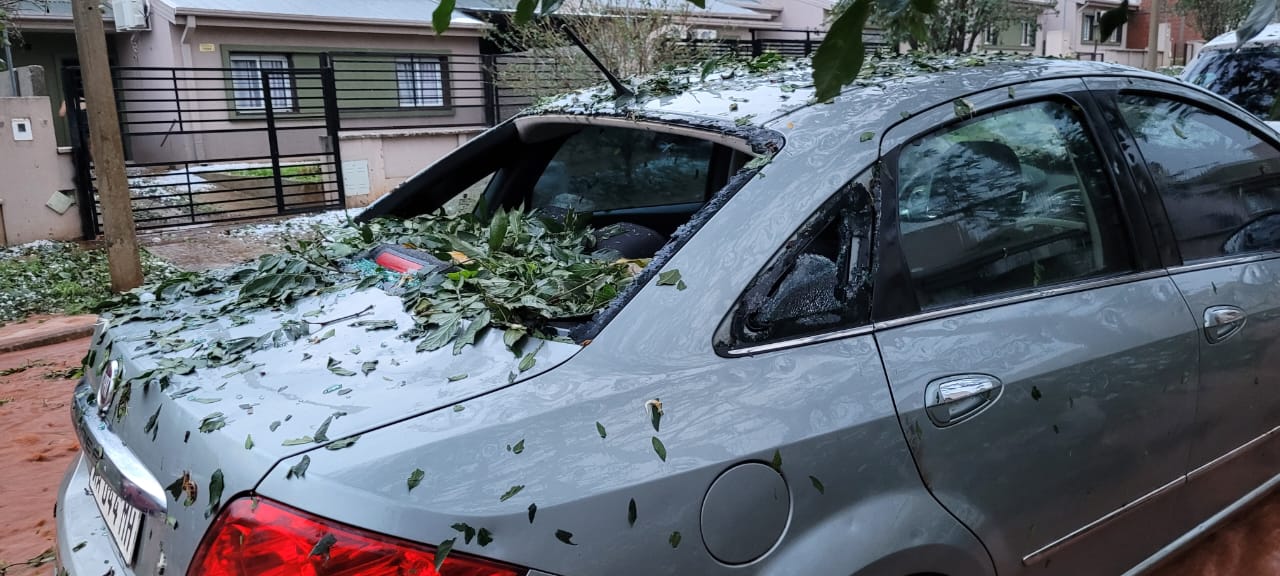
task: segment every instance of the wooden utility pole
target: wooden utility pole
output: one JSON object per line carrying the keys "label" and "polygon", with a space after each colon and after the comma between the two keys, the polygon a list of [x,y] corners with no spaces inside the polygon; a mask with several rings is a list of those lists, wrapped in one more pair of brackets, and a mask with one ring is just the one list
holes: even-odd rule
{"label": "wooden utility pole", "polygon": [[[94,165],[106,240],[112,288],[117,291],[125,291],[139,286],[143,279],[124,158],[124,154],[110,69],[102,14],[98,0],[72,0],[74,22],[89,130],[90,151]],[[67,114],[78,113],[76,102],[66,102]]]}
{"label": "wooden utility pole", "polygon": [[1159,39],[1160,17],[1160,6],[1161,0],[1150,0],[1151,4],[1148,42],[1148,46],[1145,56],[1145,68],[1148,70],[1156,70],[1159,66]]}

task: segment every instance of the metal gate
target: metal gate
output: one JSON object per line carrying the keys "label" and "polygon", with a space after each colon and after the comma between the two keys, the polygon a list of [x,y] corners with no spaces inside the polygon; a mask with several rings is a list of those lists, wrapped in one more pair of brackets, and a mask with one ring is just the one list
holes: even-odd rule
{"label": "metal gate", "polygon": [[[259,62],[234,61],[232,68],[112,67],[133,214],[138,230],[146,230],[219,223],[335,209],[345,205],[338,135],[339,126],[332,68],[291,68],[285,56],[262,55]],[[67,68],[64,84],[84,233],[89,238],[101,233],[101,217],[78,68]]]}

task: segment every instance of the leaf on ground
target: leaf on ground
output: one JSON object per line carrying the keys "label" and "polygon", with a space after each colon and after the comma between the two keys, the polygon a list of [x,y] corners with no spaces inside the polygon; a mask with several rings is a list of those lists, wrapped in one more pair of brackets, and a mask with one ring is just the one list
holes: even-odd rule
{"label": "leaf on ground", "polygon": [[628,513],[627,517],[629,526],[634,526],[637,519],[637,507],[636,503],[634,499],[630,499],[628,506]]}
{"label": "leaf on ground", "polygon": [[810,475],[809,478],[814,488],[821,494],[825,494],[825,488],[823,484],[817,477]]}
{"label": "leaf on ground", "polygon": [[605,439],[607,436],[606,428],[601,423],[597,421],[596,426],[597,431],[600,438]]}
{"label": "leaf on ground", "polygon": [[504,502],[508,500],[516,495],[524,489],[525,485],[512,485],[500,498],[500,502]]}
{"label": "leaf on ground", "polygon": [[665,462],[667,457],[667,451],[664,445],[655,435],[652,439],[652,445],[655,452],[661,460]]}
{"label": "leaf on ground", "polygon": [[418,486],[419,486],[425,475],[424,471],[418,468],[415,468],[408,477],[407,481],[408,491],[411,491]]}
{"label": "leaf on ground", "polygon": [[295,466],[290,467],[286,475],[286,479],[290,479],[294,477],[303,478],[310,464],[310,456],[304,455],[301,460]]}
{"label": "leaf on ground", "polygon": [[571,532],[561,529],[557,529],[555,536],[558,540],[565,544],[576,546],[577,545],[572,540],[574,536]]}

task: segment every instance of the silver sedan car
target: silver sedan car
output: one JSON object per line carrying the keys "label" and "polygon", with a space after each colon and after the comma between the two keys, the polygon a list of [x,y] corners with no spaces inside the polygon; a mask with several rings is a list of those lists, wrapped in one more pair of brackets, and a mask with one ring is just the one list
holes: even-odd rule
{"label": "silver sedan car", "polygon": [[[830,103],[815,103],[803,68],[648,83],[637,98],[619,100],[600,88],[572,95],[502,123],[413,177],[362,214],[361,220],[432,213],[459,195],[484,190],[477,212],[515,206],[588,218],[622,255],[648,265],[595,315],[562,321],[516,371],[500,332],[480,334],[471,347],[421,352],[394,332],[352,327],[362,310],[410,326],[401,298],[381,290],[329,291],[244,319],[216,317],[196,327],[156,309],[115,318],[99,329],[72,410],[84,451],[65,476],[56,508],[59,573],[75,575],[651,575],[1103,575],[1146,571],[1274,487],[1280,475],[1280,139],[1259,120],[1219,96],[1165,77],[1117,66],[1069,61],[906,60],[875,62],[871,74]],[[236,368],[194,370],[182,360],[190,347],[139,351],[174,333],[191,342],[261,337],[261,325],[299,319],[320,307],[338,332],[252,348]],[[335,359],[356,353],[380,367],[349,394],[331,393]]]}

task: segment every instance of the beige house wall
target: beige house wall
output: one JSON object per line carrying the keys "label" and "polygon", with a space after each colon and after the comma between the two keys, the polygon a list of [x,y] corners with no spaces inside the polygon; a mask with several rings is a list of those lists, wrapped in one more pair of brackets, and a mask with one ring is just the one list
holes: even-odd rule
{"label": "beige house wall", "polygon": [[[70,154],[59,154],[48,97],[0,97],[0,227],[3,231],[0,245],[15,245],[40,240],[72,240],[81,237],[81,228],[78,207],[73,205],[62,215],[45,205],[66,190],[74,200],[74,170]],[[32,139],[27,141],[15,141],[13,130],[14,119],[29,121]]]}
{"label": "beige house wall", "polygon": [[[241,21],[190,17],[189,22],[180,18],[181,25],[157,21],[144,40],[121,40],[122,59],[134,66],[193,67],[198,71],[178,73],[177,90],[184,96],[182,119],[188,130],[253,130],[215,134],[130,136],[131,160],[141,163],[194,161],[214,161],[225,158],[269,155],[269,146],[261,116],[236,113],[232,102],[218,101],[203,102],[199,99],[231,97],[228,73],[199,68],[224,68],[229,52],[291,54],[294,69],[318,69],[320,53],[427,53],[451,56],[448,68],[451,109],[405,114],[389,111],[393,116],[374,114],[344,114],[342,130],[363,130],[397,124],[426,125],[484,125],[478,35],[437,37],[427,29],[397,27],[394,34],[376,27],[345,26],[334,29],[292,29],[270,21]],[[323,119],[290,120],[288,112],[276,115],[281,155],[313,153],[326,149]],[[136,102],[127,106],[129,122],[149,122],[132,127],[134,132],[179,130],[178,113],[173,103]],[[134,72],[129,75],[141,78],[125,83],[125,98],[171,97],[174,80],[167,73]],[[297,97],[305,115],[312,116],[322,113],[318,74],[298,78]],[[296,129],[314,125],[316,129]]]}
{"label": "beige house wall", "polygon": [[[402,182],[479,134],[479,128],[435,131],[411,130],[392,132],[359,132],[345,133],[340,137],[343,161],[346,166],[344,177],[349,181],[367,178],[370,193],[361,195],[348,194],[348,207],[365,206],[389,192]],[[362,168],[366,171],[362,176],[357,170]]]}

